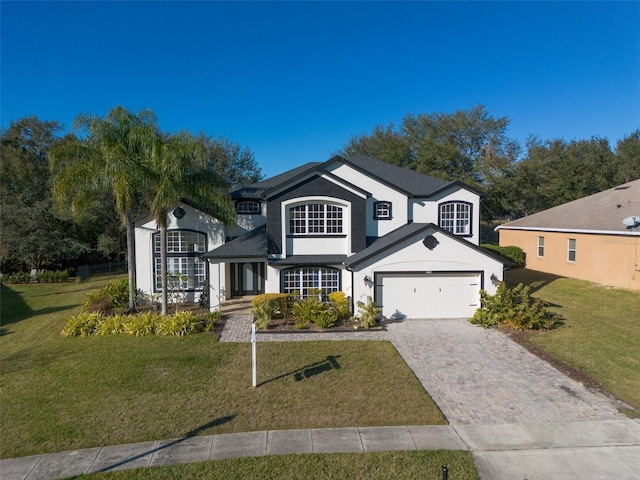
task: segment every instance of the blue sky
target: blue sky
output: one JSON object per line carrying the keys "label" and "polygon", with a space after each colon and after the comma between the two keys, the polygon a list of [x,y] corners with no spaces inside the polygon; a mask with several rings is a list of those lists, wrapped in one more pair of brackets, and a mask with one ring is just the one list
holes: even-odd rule
{"label": "blue sky", "polygon": [[105,114],[117,104],[135,111],[150,107],[164,131],[188,130],[226,137],[252,150],[264,174],[271,176],[308,161],[324,161],[346,144],[351,136],[369,132],[377,124],[399,123],[407,113],[451,112],[483,103],[492,116],[511,118],[509,135],[522,142],[531,134],[543,138],[587,139],[594,135],[608,138],[613,144],[640,127],[640,2],[176,2],[18,2],[1,1],[1,125],[6,128],[12,120],[29,115],[61,122],[68,129],[77,113]]}

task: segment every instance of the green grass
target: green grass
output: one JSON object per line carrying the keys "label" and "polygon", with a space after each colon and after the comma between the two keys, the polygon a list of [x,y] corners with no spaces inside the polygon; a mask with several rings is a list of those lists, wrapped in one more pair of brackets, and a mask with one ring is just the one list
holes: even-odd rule
{"label": "green grass", "polygon": [[533,343],[571,366],[580,369],[630,405],[640,409],[640,294],[632,291],[604,287],[584,281],[561,277],[526,269],[514,269],[506,272],[505,278],[510,287],[520,283],[532,286],[531,293],[552,304],[552,309],[564,317],[564,325],[547,332],[534,333],[530,339]]}
{"label": "green grass", "polygon": [[445,419],[391,344],[387,342],[282,342],[258,344],[258,389],[251,389],[251,361],[250,344],[218,343],[216,334],[201,334],[182,337],[133,337],[126,334],[62,339],[60,332],[67,318],[78,312],[87,292],[104,284],[106,279],[82,284],[2,285],[2,335],[0,339],[0,437],[2,458],[107,445],[198,435],[259,430],[421,424],[445,424]]}
{"label": "green grass", "polygon": [[388,452],[349,454],[311,455],[288,455],[233,459],[185,465],[178,465],[82,476],[75,478],[90,480],[157,480],[183,478],[210,480],[248,480],[252,479],[269,480],[312,480],[316,479],[385,480],[392,478],[396,480],[412,479],[439,480],[443,478],[442,467],[447,466],[449,473],[449,478],[459,480],[473,480],[478,478],[475,469],[471,453],[459,451],[411,451],[409,452]]}

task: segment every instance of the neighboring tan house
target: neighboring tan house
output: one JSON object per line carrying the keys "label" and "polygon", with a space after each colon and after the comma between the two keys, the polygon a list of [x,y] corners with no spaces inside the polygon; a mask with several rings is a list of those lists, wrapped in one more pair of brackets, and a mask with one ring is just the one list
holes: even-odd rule
{"label": "neighboring tan house", "polygon": [[638,179],[605,191],[583,198],[506,223],[498,227],[501,246],[515,245],[523,249],[526,254],[526,268],[568,277],[582,279],[605,285],[640,291],[640,224],[634,225],[634,216],[640,222],[640,179]]}
{"label": "neighboring tan house", "polygon": [[[358,155],[348,159],[336,156],[323,163],[310,163],[230,193],[237,215],[236,225],[227,227],[187,202],[175,205],[168,216],[169,271],[185,274],[185,286],[193,299],[207,286],[211,309],[217,308],[223,300],[239,296],[281,292],[300,292],[304,297],[317,288],[325,296],[334,291],[345,291],[353,305],[371,295],[387,318],[440,318],[471,317],[480,304],[479,291],[484,289],[492,293],[503,276],[503,260],[479,246],[481,193],[463,183],[432,178],[371,158]],[[136,220],[136,262],[137,288],[155,294],[160,288],[159,234],[153,219],[147,217]]]}

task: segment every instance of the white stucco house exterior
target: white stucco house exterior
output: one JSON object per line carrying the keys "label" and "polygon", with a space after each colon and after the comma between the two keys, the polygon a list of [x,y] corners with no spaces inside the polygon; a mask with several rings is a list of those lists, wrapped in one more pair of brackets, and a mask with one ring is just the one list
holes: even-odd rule
{"label": "white stucco house exterior", "polygon": [[[480,305],[480,288],[492,294],[503,277],[504,260],[479,246],[481,193],[463,183],[432,178],[365,156],[357,155],[348,159],[336,156],[323,163],[310,163],[230,193],[237,215],[236,225],[226,226],[186,201],[174,206],[168,216],[169,272],[180,272],[188,278],[185,285],[192,299],[207,290],[211,309],[217,309],[225,299],[262,293],[299,292],[304,296],[315,288],[327,295],[333,291],[344,291],[354,304],[371,296],[387,318],[447,318],[470,317]],[[156,294],[160,287],[159,232],[152,218],[144,217],[135,221],[137,289]]]}

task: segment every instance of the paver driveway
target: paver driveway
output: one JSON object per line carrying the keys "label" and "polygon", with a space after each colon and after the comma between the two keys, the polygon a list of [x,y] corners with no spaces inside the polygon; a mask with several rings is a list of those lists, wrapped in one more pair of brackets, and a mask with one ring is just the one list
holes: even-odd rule
{"label": "paver driveway", "polygon": [[475,425],[623,419],[612,400],[598,393],[588,390],[580,383],[571,379],[497,331],[470,324],[467,320],[448,320],[408,320],[388,326],[389,338],[445,415],[451,424]]}

